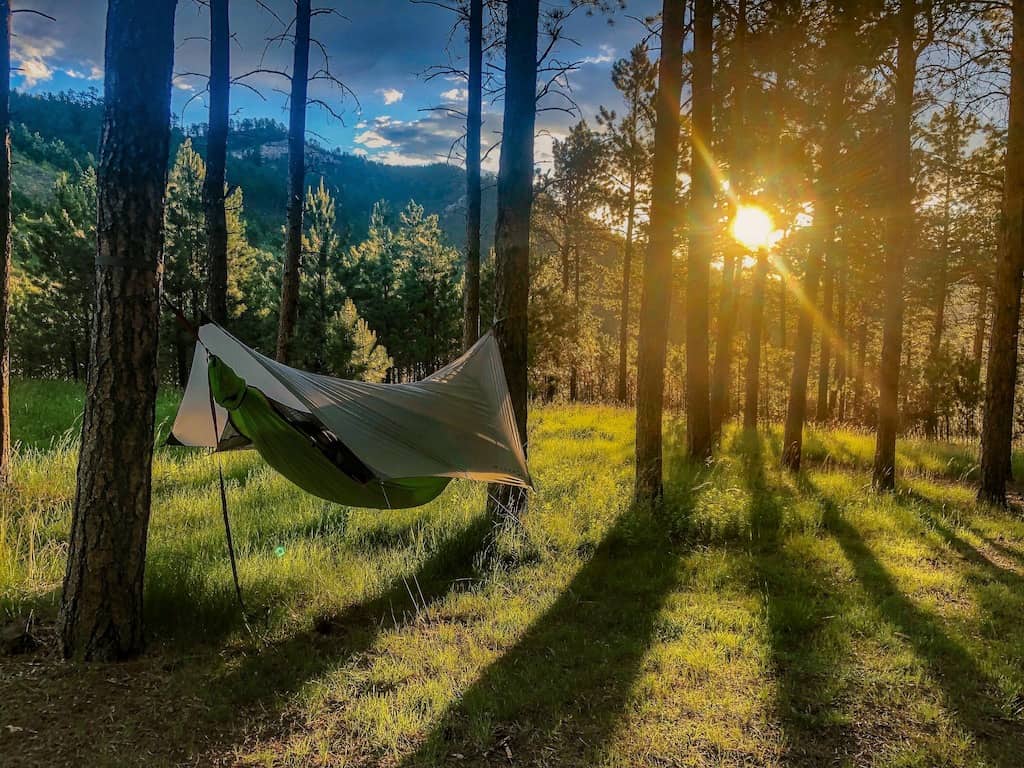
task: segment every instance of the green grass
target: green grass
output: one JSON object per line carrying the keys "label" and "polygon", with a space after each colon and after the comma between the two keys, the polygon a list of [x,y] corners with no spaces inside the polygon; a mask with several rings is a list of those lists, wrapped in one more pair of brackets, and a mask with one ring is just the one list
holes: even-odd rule
{"label": "green grass", "polygon": [[[853,432],[808,431],[806,472],[794,477],[778,471],[779,433],[757,439],[731,432],[714,463],[696,468],[682,461],[680,429],[669,425],[666,502],[656,510],[630,507],[632,417],[625,409],[582,407],[537,409],[531,419],[532,468],[539,488],[521,525],[488,531],[482,487],[457,482],[439,500],[418,510],[386,513],[344,509],[302,495],[246,453],[224,457],[243,587],[257,617],[247,630],[234,602],[215,489],[216,466],[210,457],[178,449],[158,449],[146,592],[150,650],[141,660],[121,665],[68,665],[55,660],[52,641],[38,654],[0,660],[0,751],[6,764],[334,766],[521,765],[614,766],[1020,766],[1024,741],[1024,521],[1010,513],[975,506],[970,486],[971,446],[901,442],[901,493],[879,498],[868,490],[872,437]],[[51,634],[74,479],[74,441],[49,441],[74,421],[76,390],[20,381],[15,389],[15,434],[21,442],[13,489],[0,498],[0,598],[5,614],[42,616],[41,635]]]}

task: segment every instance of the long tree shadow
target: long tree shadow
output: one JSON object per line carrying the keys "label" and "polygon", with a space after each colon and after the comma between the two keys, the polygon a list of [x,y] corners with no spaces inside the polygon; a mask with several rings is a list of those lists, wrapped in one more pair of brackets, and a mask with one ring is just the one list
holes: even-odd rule
{"label": "long tree shadow", "polygon": [[[252,737],[250,717],[255,711],[271,730],[290,729],[293,724],[282,720],[280,716],[289,698],[305,684],[330,669],[340,666],[349,658],[366,651],[383,630],[403,623],[425,611],[458,583],[473,576],[475,559],[492,523],[482,515],[453,537],[445,541],[409,577],[398,577],[375,599],[353,605],[338,615],[320,617],[313,628],[262,648],[241,650],[239,656],[224,659],[209,675],[203,694],[205,710],[194,727],[210,731],[210,719],[219,736],[213,744],[203,745],[202,751],[210,756],[208,762],[237,746],[241,739]],[[184,722],[182,732],[188,732],[192,726]]]}
{"label": "long tree shadow", "polygon": [[1024,729],[1005,715],[992,696],[997,687],[962,644],[946,632],[937,618],[913,603],[900,589],[884,565],[880,562],[855,526],[846,520],[835,502],[805,475],[801,475],[800,482],[807,492],[817,498],[823,509],[823,523],[834,535],[861,584],[881,615],[900,632],[928,668],[931,678],[940,689],[949,711],[970,734],[990,765],[1008,768],[1018,767],[1024,750]]}
{"label": "long tree shadow", "polygon": [[776,678],[775,715],[786,733],[787,763],[814,766],[831,764],[857,751],[855,735],[843,718],[837,703],[843,688],[843,658],[846,654],[846,642],[838,636],[833,619],[843,612],[843,601],[829,586],[829,577],[809,559],[796,559],[786,551],[782,529],[786,501],[792,500],[792,490],[769,481],[766,473],[762,437],[750,432],[740,432],[733,443],[732,450],[742,458],[744,483],[750,498],[751,551],[754,567],[752,588],[763,594],[765,616],[768,627],[771,661]]}
{"label": "long tree shadow", "polygon": [[639,674],[655,632],[657,615],[678,580],[678,555],[667,536],[641,509],[625,512],[555,603],[532,624],[516,645],[489,666],[476,681],[442,717],[419,749],[402,763],[406,767],[448,764],[456,753],[472,763],[488,763],[490,759],[505,761],[510,754],[523,763],[595,765],[630,701],[632,684]]}
{"label": "long tree shadow", "polygon": [[942,540],[976,571],[984,575],[986,579],[999,581],[1019,593],[1024,593],[1024,576],[995,562],[973,545],[955,533],[946,520],[941,506],[927,496],[910,489],[899,496],[898,503],[909,508],[920,517],[926,526],[937,533]]}

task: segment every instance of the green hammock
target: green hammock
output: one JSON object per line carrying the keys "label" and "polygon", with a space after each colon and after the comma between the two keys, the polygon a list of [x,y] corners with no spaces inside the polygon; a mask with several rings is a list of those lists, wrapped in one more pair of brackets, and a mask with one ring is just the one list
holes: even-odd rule
{"label": "green hammock", "polygon": [[215,401],[228,412],[230,425],[257,449],[270,466],[300,488],[323,499],[352,506],[381,509],[414,507],[429,502],[443,491],[450,481],[448,477],[431,477],[383,480],[378,478],[335,436],[314,421],[297,418],[283,407],[272,403],[261,391],[249,385],[218,357],[210,355],[208,366],[210,390]]}

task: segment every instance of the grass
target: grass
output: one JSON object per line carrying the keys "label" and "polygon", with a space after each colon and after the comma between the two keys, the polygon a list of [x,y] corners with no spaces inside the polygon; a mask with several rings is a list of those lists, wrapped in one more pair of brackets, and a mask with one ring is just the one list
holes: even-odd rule
{"label": "grass", "polygon": [[[697,468],[682,461],[679,428],[669,425],[666,502],[656,511],[630,506],[632,414],[612,407],[538,408],[531,420],[532,469],[540,487],[522,524],[488,533],[482,488],[461,482],[422,509],[389,513],[347,509],[305,497],[245,453],[223,458],[246,599],[259,615],[247,630],[235,605],[214,487],[217,466],[205,455],[162,447],[157,453],[146,593],[150,649],[142,659],[122,665],[73,665],[56,660],[52,640],[33,655],[0,659],[0,750],[5,765],[431,766],[438,765],[693,766],[1020,766],[1024,740],[1024,521],[1015,515],[973,504],[971,446],[908,441],[900,445],[901,492],[881,498],[869,493],[870,435],[843,431],[808,431],[806,471],[793,477],[777,470],[780,436],[728,434],[714,463]],[[48,637],[61,577],[75,462],[73,440],[49,440],[75,421],[76,390],[20,381],[15,386],[16,488],[0,498],[0,604],[7,617],[41,616],[40,635]]]}

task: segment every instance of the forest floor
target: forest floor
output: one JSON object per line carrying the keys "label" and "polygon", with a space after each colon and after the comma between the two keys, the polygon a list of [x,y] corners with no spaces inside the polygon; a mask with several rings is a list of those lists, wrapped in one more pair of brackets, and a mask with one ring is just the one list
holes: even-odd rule
{"label": "forest floor", "polygon": [[[778,470],[779,433],[756,438],[730,431],[719,458],[704,468],[682,461],[679,429],[670,427],[666,503],[656,511],[630,507],[633,419],[627,410],[598,407],[537,409],[531,419],[532,468],[539,488],[521,525],[488,531],[482,487],[456,482],[440,499],[422,509],[385,513],[340,508],[301,494],[246,453],[224,457],[243,587],[253,618],[246,629],[236,606],[216,494],[216,461],[200,453],[162,447],[157,453],[146,593],[149,650],[125,664],[65,664],[57,654],[53,629],[74,485],[77,387],[19,381],[14,388],[14,430],[21,441],[12,489],[0,495],[0,625],[32,617],[38,650],[0,658],[0,762],[5,766],[251,765],[336,766],[1022,766],[1024,748],[1024,516],[975,506],[970,480],[974,469],[971,446],[900,442],[900,493],[878,498],[868,488],[873,438],[851,431],[810,431],[805,472],[793,477]],[[161,399],[159,418],[170,416],[173,398]]]}

